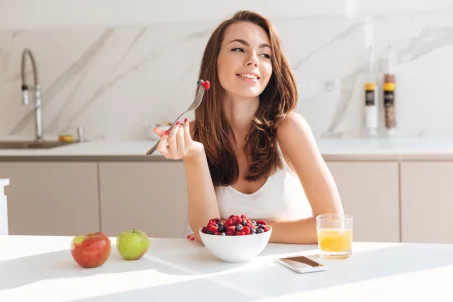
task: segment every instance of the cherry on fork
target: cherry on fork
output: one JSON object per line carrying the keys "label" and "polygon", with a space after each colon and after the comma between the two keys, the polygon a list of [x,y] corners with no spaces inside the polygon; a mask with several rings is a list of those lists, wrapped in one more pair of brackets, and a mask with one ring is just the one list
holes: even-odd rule
{"label": "cherry on fork", "polygon": [[205,90],[209,90],[210,86],[210,82],[209,81],[205,81],[203,82],[202,83],[202,84],[205,89]]}

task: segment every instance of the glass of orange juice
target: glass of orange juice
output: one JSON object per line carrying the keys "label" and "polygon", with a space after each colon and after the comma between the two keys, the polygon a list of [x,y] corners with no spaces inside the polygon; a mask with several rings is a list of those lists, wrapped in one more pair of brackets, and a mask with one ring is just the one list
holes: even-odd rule
{"label": "glass of orange juice", "polygon": [[318,238],[318,244],[320,252],[320,255],[327,256],[344,256],[352,253],[353,229],[353,217],[349,214],[324,214],[316,216],[316,222]]}

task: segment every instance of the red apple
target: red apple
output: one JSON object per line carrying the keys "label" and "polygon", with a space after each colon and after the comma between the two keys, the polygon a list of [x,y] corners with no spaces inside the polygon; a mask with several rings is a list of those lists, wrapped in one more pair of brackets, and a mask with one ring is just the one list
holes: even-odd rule
{"label": "red apple", "polygon": [[85,268],[91,268],[98,267],[104,264],[109,257],[111,252],[111,243],[109,238],[102,232],[96,232],[85,235],[82,235],[74,237],[71,243],[71,253],[76,263]]}

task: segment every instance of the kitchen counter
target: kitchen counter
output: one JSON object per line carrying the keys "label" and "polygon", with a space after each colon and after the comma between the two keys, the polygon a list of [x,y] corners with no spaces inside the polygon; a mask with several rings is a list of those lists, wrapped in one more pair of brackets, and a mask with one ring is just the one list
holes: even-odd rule
{"label": "kitchen counter", "polygon": [[[440,139],[434,138],[425,139],[421,138],[389,138],[374,139],[366,138],[362,139],[334,138],[323,138],[316,141],[325,160],[333,161],[338,160],[453,160],[453,138]],[[0,161],[23,160],[121,160],[146,161],[161,161],[168,160],[156,151],[152,156],[146,158],[145,153],[157,141],[146,140],[138,141],[105,140],[101,141],[88,141],[50,149],[18,150],[0,149]]]}
{"label": "kitchen counter", "polygon": [[117,160],[115,159],[126,160],[161,161],[166,160],[157,150],[148,158],[145,154],[157,141],[146,140],[142,141],[100,140],[98,141],[87,141],[80,143],[76,143],[54,148],[46,149],[28,149],[24,150],[0,149],[0,161],[23,160],[81,160],[85,161],[96,160]]}
{"label": "kitchen counter", "polygon": [[[110,257],[102,267],[91,269],[80,268],[72,259],[69,248],[72,237],[30,236],[0,236],[0,297],[0,301],[196,301],[384,301],[434,300],[450,296],[450,281],[453,277],[453,244],[354,243],[352,257],[345,259],[322,259],[317,256],[316,245],[269,244],[257,258],[242,264],[225,263],[216,259],[201,244],[183,239],[161,239],[151,238],[150,250],[139,261],[123,261],[113,244]],[[288,255],[307,255],[327,266],[327,271],[307,274],[298,274],[275,262],[275,258]],[[112,245],[116,239],[111,237]]]}

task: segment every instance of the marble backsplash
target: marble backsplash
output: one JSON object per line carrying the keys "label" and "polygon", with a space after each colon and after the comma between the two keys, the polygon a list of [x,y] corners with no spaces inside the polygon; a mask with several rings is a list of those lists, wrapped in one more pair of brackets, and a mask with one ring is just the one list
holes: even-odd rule
{"label": "marble backsplash", "polygon": [[[175,118],[192,102],[202,53],[209,37],[218,22],[187,22],[178,24],[158,24],[142,27],[125,26],[121,27],[0,31],[0,136],[16,135],[32,137],[34,130],[34,116],[31,108],[21,104],[21,56],[24,48],[30,48],[36,57],[42,93],[44,134],[55,135],[63,131],[76,133],[76,126],[83,126],[86,137],[93,139],[147,139],[146,126]],[[453,79],[453,3],[451,10],[447,9],[352,18],[333,16],[279,19],[274,22],[281,36],[284,49],[296,76],[300,91],[300,102],[297,110],[308,120],[317,137],[344,136],[352,137],[361,135],[364,115],[364,96],[363,85],[367,76],[367,47],[372,45],[378,60],[376,79],[381,82],[388,47],[391,46],[395,54],[394,71],[396,79],[397,136],[453,136],[453,91],[450,84]],[[26,79],[32,80],[30,73]]]}

